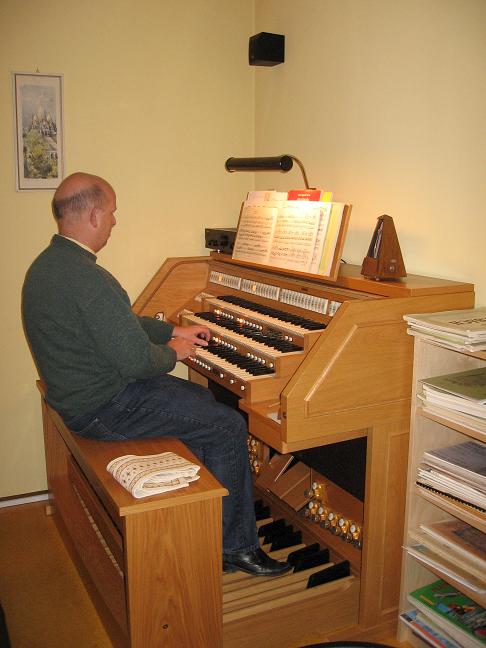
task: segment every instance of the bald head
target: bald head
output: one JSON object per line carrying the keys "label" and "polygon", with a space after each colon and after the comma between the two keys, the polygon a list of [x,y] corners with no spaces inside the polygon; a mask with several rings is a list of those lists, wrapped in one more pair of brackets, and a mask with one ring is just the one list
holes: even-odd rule
{"label": "bald head", "polygon": [[106,181],[97,176],[81,172],[76,172],[63,180],[55,192],[52,202],[53,214],[58,221],[63,218],[76,217],[92,207],[99,207],[104,203],[106,188],[110,186]]}
{"label": "bald head", "polygon": [[97,251],[106,244],[108,238],[112,228],[116,222],[113,213],[116,209],[116,196],[110,184],[101,177],[83,172],[76,172],[64,179],[56,190],[52,202],[52,210],[58,225],[59,233],[74,239]]}

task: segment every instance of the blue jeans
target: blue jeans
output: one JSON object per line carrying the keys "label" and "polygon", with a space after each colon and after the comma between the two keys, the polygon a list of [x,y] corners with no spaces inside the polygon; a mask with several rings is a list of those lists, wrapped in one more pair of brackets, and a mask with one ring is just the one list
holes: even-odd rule
{"label": "blue jeans", "polygon": [[251,551],[259,546],[256,528],[252,491],[252,481],[248,458],[246,422],[236,410],[215,400],[211,391],[197,384],[169,375],[162,375],[154,378],[131,383],[98,411],[66,420],[68,427],[79,436],[99,440],[111,441],[153,437],[171,436],[180,439],[212,473],[230,493],[223,500],[223,552]]}

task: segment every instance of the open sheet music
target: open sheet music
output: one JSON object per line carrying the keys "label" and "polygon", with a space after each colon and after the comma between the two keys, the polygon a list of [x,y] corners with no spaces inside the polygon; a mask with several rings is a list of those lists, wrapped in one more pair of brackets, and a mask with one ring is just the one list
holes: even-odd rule
{"label": "open sheet music", "polygon": [[254,191],[250,199],[243,204],[233,253],[233,259],[315,274],[326,275],[330,274],[345,207],[344,203],[296,200],[281,200],[281,194],[268,192],[269,200],[261,199]]}

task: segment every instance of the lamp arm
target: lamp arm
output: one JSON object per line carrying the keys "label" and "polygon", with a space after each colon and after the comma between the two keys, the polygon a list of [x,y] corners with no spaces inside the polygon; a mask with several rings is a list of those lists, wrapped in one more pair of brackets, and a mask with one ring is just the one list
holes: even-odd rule
{"label": "lamp arm", "polygon": [[310,189],[305,169],[301,161],[293,155],[287,154],[290,158],[296,162],[300,169],[302,173],[306,189]]}

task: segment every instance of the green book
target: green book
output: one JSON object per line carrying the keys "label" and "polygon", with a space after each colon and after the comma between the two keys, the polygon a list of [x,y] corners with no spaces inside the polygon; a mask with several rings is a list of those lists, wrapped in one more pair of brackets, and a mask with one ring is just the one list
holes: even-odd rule
{"label": "green book", "polygon": [[422,380],[423,384],[453,395],[457,396],[481,403],[486,403],[486,367],[482,367],[466,371],[438,376]]}
{"label": "green book", "polygon": [[463,646],[478,647],[486,646],[486,610],[443,580],[438,580],[430,584],[420,588],[409,594],[409,601],[423,613],[434,621]]}

